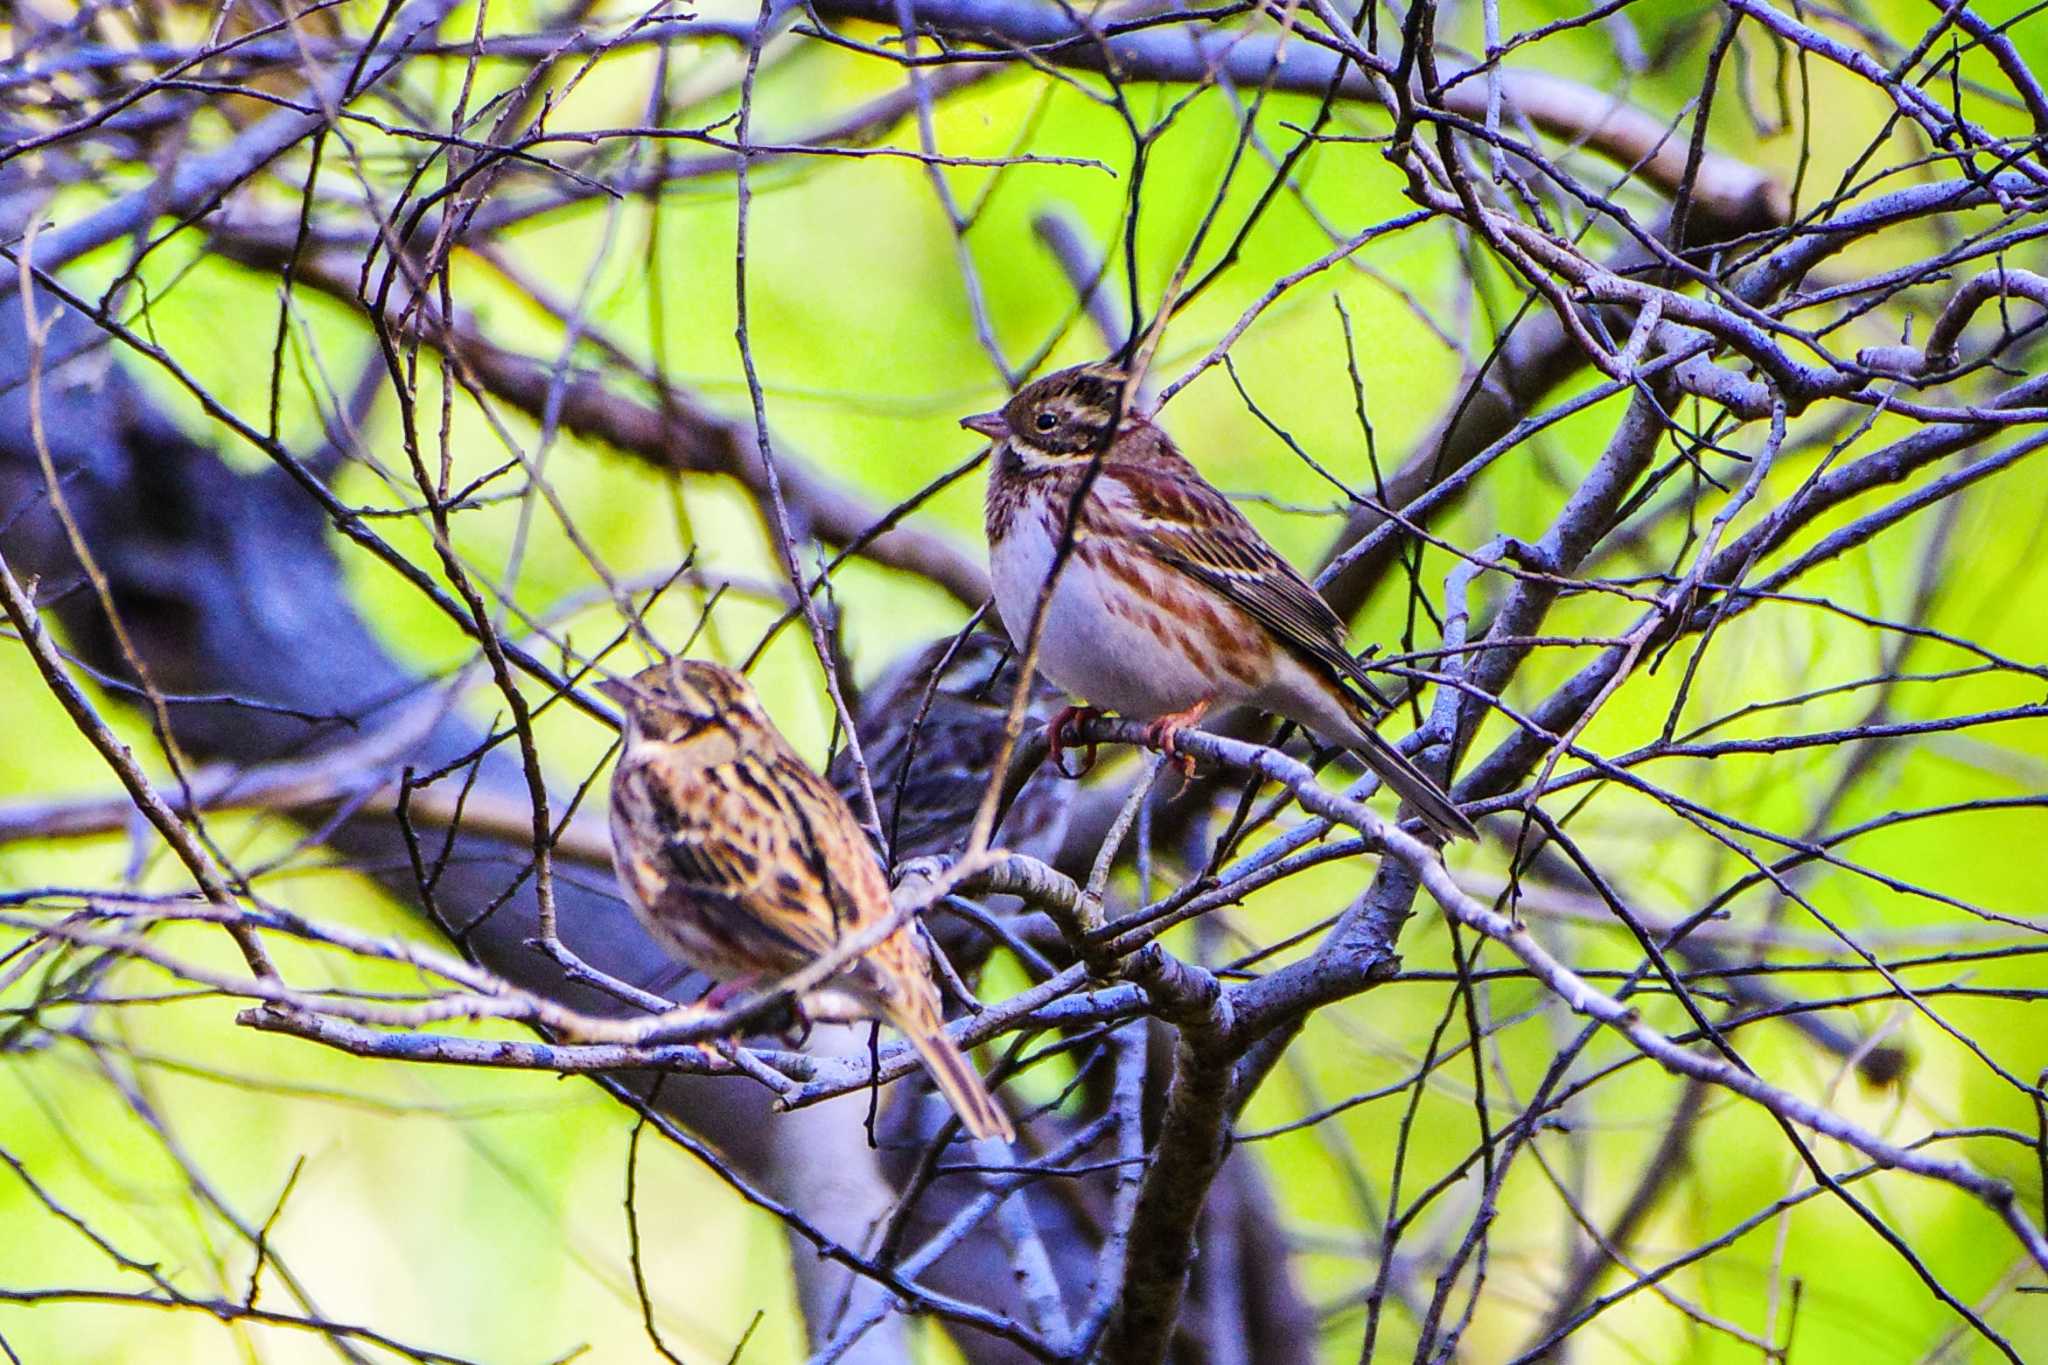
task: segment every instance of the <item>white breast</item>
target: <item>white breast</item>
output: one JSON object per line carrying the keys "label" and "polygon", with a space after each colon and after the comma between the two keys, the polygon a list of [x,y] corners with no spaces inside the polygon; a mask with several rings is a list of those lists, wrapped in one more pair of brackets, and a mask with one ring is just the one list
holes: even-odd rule
{"label": "white breast", "polygon": [[1027,488],[1020,506],[1008,522],[1007,533],[991,542],[991,574],[996,610],[1010,636],[1019,643],[1026,638],[1039,589],[1049,574],[1057,546],[1045,496],[1038,485]]}
{"label": "white breast", "polygon": [[[1208,669],[1199,668],[1186,645],[1186,623],[1174,619],[1169,592],[1186,589],[1173,570],[1159,566],[1159,591],[1140,593],[1121,578],[1098,569],[1080,554],[1070,554],[1050,603],[1038,660],[1039,670],[1056,685],[1094,705],[1145,720],[1230,693]],[[1057,495],[1033,486],[1004,536],[990,547],[996,609],[1013,641],[1026,641],[1042,588],[1053,566],[1058,541],[1048,498]],[[1103,479],[1095,496],[1115,496],[1115,484]]]}

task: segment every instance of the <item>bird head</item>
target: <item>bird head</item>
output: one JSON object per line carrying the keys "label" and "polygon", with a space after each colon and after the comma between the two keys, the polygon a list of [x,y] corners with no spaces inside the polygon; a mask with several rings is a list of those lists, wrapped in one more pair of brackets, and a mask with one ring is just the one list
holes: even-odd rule
{"label": "bird head", "polygon": [[1125,408],[1124,393],[1128,378],[1122,370],[1104,363],[1066,369],[1036,381],[1019,391],[1002,409],[963,418],[960,425],[997,441],[1006,441],[1028,464],[1042,465],[1089,459],[1106,446]]}
{"label": "bird head", "polygon": [[711,661],[676,658],[653,665],[627,679],[608,679],[597,683],[598,691],[620,705],[625,715],[628,747],[638,743],[692,745],[710,736],[725,736],[737,741],[774,730],[750,682],[737,671]]}

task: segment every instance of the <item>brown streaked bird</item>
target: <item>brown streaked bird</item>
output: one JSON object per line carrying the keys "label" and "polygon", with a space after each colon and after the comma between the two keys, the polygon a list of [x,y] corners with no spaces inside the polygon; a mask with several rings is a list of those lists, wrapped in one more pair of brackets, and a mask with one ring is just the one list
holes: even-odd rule
{"label": "brown streaked bird", "polygon": [[[959,853],[965,845],[980,802],[1000,754],[1008,709],[1019,680],[1016,649],[999,633],[977,629],[963,638],[946,636],[903,654],[861,695],[854,716],[885,836],[895,860]],[[1052,862],[1064,836],[1076,788],[1042,768],[1023,784],[996,833],[1002,846]],[[1043,678],[1033,678],[1027,723],[1043,723],[1060,710],[1064,696]],[[842,748],[827,769],[827,776],[850,805],[857,802],[858,781],[850,749]]]}
{"label": "brown streaked bird", "polygon": [[[768,982],[810,965],[844,939],[892,914],[888,881],[849,808],[828,783],[799,757],[771,721],[745,677],[714,662],[675,659],[598,687],[625,710],[624,746],[611,783],[611,823],[615,863],[624,891],[644,925],[666,950],[729,987]],[[806,999],[887,1022],[905,1035],[969,1131],[977,1137],[1013,1137],[1007,1117],[946,1033],[930,961],[908,923],[854,959]]]}
{"label": "brown streaked bird", "polygon": [[[999,411],[969,416],[961,424],[995,442],[985,513],[996,607],[1013,640],[1025,640],[1077,492],[1099,451],[1101,466],[1082,508],[1075,543],[1051,596],[1037,667],[1052,681],[1091,704],[1152,721],[1152,742],[1174,756],[1179,733],[1195,724],[1212,704],[1245,704],[1293,720],[1324,740],[1351,748],[1438,836],[1472,837],[1474,828],[1440,787],[1374,730],[1367,673],[1344,645],[1344,625],[1320,595],[1145,417],[1124,411],[1125,375],[1108,365],[1063,370],[1024,387]],[[1057,743],[1072,716],[1063,714],[1050,737]]]}

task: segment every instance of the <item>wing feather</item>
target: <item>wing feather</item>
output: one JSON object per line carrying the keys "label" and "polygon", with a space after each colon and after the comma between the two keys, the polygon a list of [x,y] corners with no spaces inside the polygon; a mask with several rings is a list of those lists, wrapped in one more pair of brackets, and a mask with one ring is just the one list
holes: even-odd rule
{"label": "wing feather", "polygon": [[792,773],[808,773],[799,762],[783,763],[779,755],[740,753],[696,789],[711,799],[678,803],[659,780],[647,784],[663,834],[659,853],[676,891],[715,912],[722,935],[753,941],[755,950],[791,969],[827,950],[845,927],[858,898],[845,896],[831,875],[827,841],[819,837],[817,813],[803,791],[791,791]]}
{"label": "wing feather", "polygon": [[1269,545],[1244,515],[1190,466],[1175,470],[1155,456],[1147,466],[1116,464],[1103,472],[1128,494],[1128,525],[1117,529],[1135,538],[1161,560],[1223,595],[1290,648],[1330,668],[1377,699],[1382,699],[1360,663],[1344,648],[1345,625],[1315,588]]}

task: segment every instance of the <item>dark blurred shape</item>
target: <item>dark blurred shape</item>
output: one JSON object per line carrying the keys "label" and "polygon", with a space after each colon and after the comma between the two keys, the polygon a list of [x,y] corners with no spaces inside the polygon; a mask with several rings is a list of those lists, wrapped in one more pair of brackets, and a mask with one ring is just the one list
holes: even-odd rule
{"label": "dark blurred shape", "polygon": [[[895,860],[957,853],[965,846],[978,806],[1001,753],[1005,716],[1019,681],[1016,652],[1007,638],[979,629],[964,638],[945,636],[899,657],[859,699],[854,716],[879,811],[883,835]],[[1076,785],[1042,766],[1018,790],[995,835],[1001,846],[1051,861],[1064,838]],[[1025,732],[1045,724],[1064,702],[1063,694],[1042,679],[1034,679]],[[863,810],[851,749],[842,749],[827,769],[831,781],[858,811]]]}

